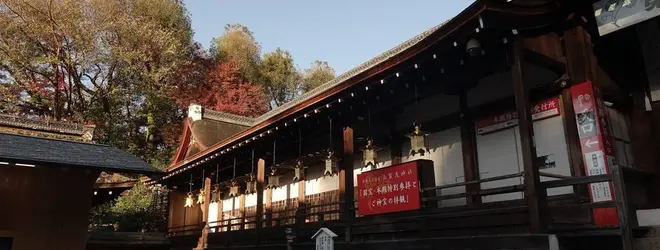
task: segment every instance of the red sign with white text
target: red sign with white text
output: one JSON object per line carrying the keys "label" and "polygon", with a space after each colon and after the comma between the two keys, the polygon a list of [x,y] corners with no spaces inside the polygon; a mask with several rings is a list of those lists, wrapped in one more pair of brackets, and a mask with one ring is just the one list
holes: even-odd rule
{"label": "red sign with white text", "polygon": [[413,161],[385,168],[365,172],[357,175],[358,201],[358,213],[363,216],[370,215],[412,210],[420,209],[420,192],[417,163]]}
{"label": "red sign with white text", "polygon": [[[606,110],[602,100],[600,90],[590,82],[585,82],[571,87],[571,93],[573,101],[573,107],[575,112],[579,138],[581,143],[581,150],[583,154],[586,173],[588,176],[601,175],[609,173],[609,168],[616,163],[613,151],[612,140]],[[590,196],[592,202],[597,202],[610,201],[614,200],[611,182],[602,182],[589,184]],[[597,225],[618,225],[618,218],[616,208],[593,208],[594,223]]]}
{"label": "red sign with white text", "polygon": [[[477,134],[484,134],[493,132],[518,125],[517,111],[510,111],[502,114],[492,116],[480,119],[476,121]],[[542,101],[536,104],[532,109],[532,120],[539,120],[560,115],[559,100],[556,96]]]}

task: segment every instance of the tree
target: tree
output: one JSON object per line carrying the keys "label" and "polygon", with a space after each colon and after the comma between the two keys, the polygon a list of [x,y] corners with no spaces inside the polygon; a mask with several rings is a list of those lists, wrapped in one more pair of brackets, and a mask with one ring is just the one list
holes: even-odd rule
{"label": "tree", "polygon": [[292,57],[288,51],[277,48],[276,51],[265,54],[261,67],[263,78],[263,85],[267,95],[270,99],[272,105],[276,107],[281,105],[291,100],[300,93],[301,90],[300,77],[297,71]]}
{"label": "tree", "polygon": [[106,203],[92,209],[90,219],[91,231],[102,230],[106,224],[116,226],[112,229],[122,232],[157,232],[166,226],[166,220],[164,216],[158,208],[157,204],[158,194],[153,192],[150,188],[139,182],[128,191],[128,194],[121,196],[113,203]]}
{"label": "tree", "polygon": [[261,62],[261,48],[259,44],[256,40],[253,34],[247,27],[240,24],[229,24],[225,26],[225,32],[219,37],[212,40],[210,51],[212,56],[216,59],[223,62],[233,62],[239,69],[242,76],[250,82],[255,83],[260,83],[260,74],[259,65]]}
{"label": "tree", "polygon": [[140,156],[150,162],[162,150],[172,150],[162,143],[159,125],[181,118],[180,113],[169,98],[172,82],[178,71],[189,60],[192,49],[192,31],[187,11],[179,0],[97,0],[75,1],[23,0],[5,0],[0,3],[0,77],[0,107],[1,111],[40,116],[45,119],[68,120],[80,122],[89,121],[97,125],[100,142],[112,144]]}
{"label": "tree", "polygon": [[177,87],[178,91],[174,97],[179,105],[184,108],[193,103],[199,104],[205,107],[216,110],[249,117],[256,117],[268,111],[268,106],[267,99],[261,87],[255,84],[250,83],[241,76],[238,66],[230,62],[219,62],[208,68],[203,82],[181,82]]}
{"label": "tree", "polygon": [[329,64],[325,61],[321,61],[317,60],[312,63],[310,68],[306,69],[303,73],[302,77],[303,91],[306,92],[315,88],[335,78],[335,72],[333,68],[329,66]]}

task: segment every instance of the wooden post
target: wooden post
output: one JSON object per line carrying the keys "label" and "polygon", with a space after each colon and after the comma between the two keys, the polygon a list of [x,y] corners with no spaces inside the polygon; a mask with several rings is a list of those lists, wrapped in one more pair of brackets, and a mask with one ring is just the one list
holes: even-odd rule
{"label": "wooden post", "polygon": [[[566,71],[570,79],[567,85],[573,85],[588,81],[592,81],[594,77],[594,68],[592,62],[589,58],[593,56],[591,45],[591,40],[582,27],[578,26],[564,32],[564,44],[566,56]],[[576,124],[575,112],[573,109],[573,99],[569,88],[562,90],[562,115],[564,118],[564,127],[566,134],[566,138],[570,155],[569,162],[575,176],[585,176],[585,171],[583,155],[581,149],[580,141]],[[588,191],[583,186],[579,186],[577,192],[584,195],[588,195]]]}
{"label": "wooden post", "polygon": [[224,203],[222,199],[222,196],[219,196],[218,198],[217,221],[218,221],[215,226],[217,227],[216,232],[221,232],[223,227],[222,228],[223,218],[223,207]]}
{"label": "wooden post", "polygon": [[531,115],[531,107],[529,95],[529,91],[524,84],[522,67],[523,57],[524,42],[522,37],[518,37],[512,46],[512,51],[511,55],[512,61],[511,69],[513,89],[518,117],[518,126],[521,143],[521,150],[523,162],[525,191],[525,197],[528,207],[530,219],[530,228],[532,233],[542,233],[546,231],[547,227],[547,202],[546,191],[540,184],[539,168],[536,165],[536,151],[534,138],[533,123]]}
{"label": "wooden post", "polygon": [[211,178],[207,177],[204,181],[204,203],[200,207],[202,211],[202,215],[203,227],[201,235],[198,241],[197,249],[206,249],[207,245],[209,226],[208,220],[209,216],[209,209],[211,197]]}
{"label": "wooden post", "polygon": [[260,242],[260,232],[263,225],[262,220],[263,222],[263,215],[265,214],[263,200],[264,202],[264,193],[265,171],[265,161],[262,159],[258,159],[257,164],[257,177],[256,175],[257,181],[256,185],[257,199],[256,210],[255,227],[257,234],[256,241],[258,245]]}
{"label": "wooden post", "polygon": [[355,218],[354,207],[355,194],[354,187],[354,152],[353,129],[349,127],[345,127],[343,130],[343,150],[342,161],[340,162],[339,181],[339,197],[341,204],[341,220],[349,225],[346,229],[346,241],[351,241],[350,232],[350,222]]}
{"label": "wooden post", "polygon": [[246,217],[245,219],[246,213],[246,209],[245,205],[246,201],[246,196],[244,193],[239,196],[239,221],[240,225],[239,228],[240,230],[244,230],[245,229]]}
{"label": "wooden post", "polygon": [[621,233],[622,247],[623,250],[634,250],[633,243],[634,236],[630,225],[636,223],[628,221],[629,217],[629,210],[628,206],[626,190],[625,189],[624,174],[621,167],[616,165],[612,165],[614,166],[610,166],[610,172],[612,176],[612,187],[613,185],[617,213],[619,220],[619,228]]}
{"label": "wooden post", "polygon": [[[461,116],[460,130],[464,172],[464,181],[467,182],[479,180],[480,176],[479,176],[477,152],[476,147],[476,135],[474,119],[468,113],[467,90],[460,92],[459,101],[459,105]],[[471,184],[466,186],[466,192],[469,194],[467,198],[467,204],[470,206],[481,204],[481,196],[475,195],[480,189],[479,184]]]}
{"label": "wooden post", "polygon": [[401,135],[397,132],[396,127],[396,118],[394,118],[391,122],[390,135],[391,139],[390,144],[390,149],[391,165],[396,165],[401,163],[402,161],[402,156],[403,154],[402,149],[402,145],[403,141]]}

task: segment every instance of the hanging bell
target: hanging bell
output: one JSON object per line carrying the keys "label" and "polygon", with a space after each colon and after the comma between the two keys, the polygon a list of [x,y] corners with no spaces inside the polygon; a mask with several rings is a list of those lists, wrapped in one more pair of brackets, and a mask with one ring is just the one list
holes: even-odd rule
{"label": "hanging bell", "polygon": [[366,167],[371,167],[369,168],[374,169],[376,168],[377,160],[376,162],[377,156],[377,149],[373,142],[373,138],[367,138],[367,143],[363,149],[362,148],[363,154],[363,166]]}
{"label": "hanging bell", "polygon": [[220,186],[219,184],[215,184],[213,187],[213,189],[211,195],[211,202],[219,203],[221,200],[221,191]]}
{"label": "hanging bell", "polygon": [[300,181],[305,179],[305,168],[306,168],[303,164],[302,160],[297,160],[296,165],[294,168],[294,176],[293,181],[295,182]]}
{"label": "hanging bell", "polygon": [[324,176],[331,176],[337,173],[338,165],[338,159],[334,156],[334,152],[330,149],[329,148],[327,157],[324,159],[325,167]]}
{"label": "hanging bell", "polygon": [[279,180],[280,176],[278,175],[276,175],[276,170],[275,168],[271,168],[271,173],[269,177],[268,178],[268,183],[267,188],[272,189],[279,187]]}
{"label": "hanging bell", "polygon": [[193,195],[190,191],[187,195],[186,200],[185,198],[185,203],[184,207],[187,208],[193,207],[194,201]]}
{"label": "hanging bell", "polygon": [[251,194],[256,193],[257,189],[257,181],[253,174],[250,174],[249,180],[246,183],[246,194]]}
{"label": "hanging bell", "polygon": [[230,188],[230,191],[229,196],[232,197],[236,197],[240,195],[239,192],[240,186],[236,181],[232,181]]}
{"label": "hanging bell", "polygon": [[421,126],[419,123],[415,122],[416,123],[413,123],[414,128],[413,132],[407,135],[408,136],[410,140],[410,144],[411,148],[410,155],[414,156],[418,153],[422,156],[429,152],[427,145],[427,141],[426,138],[427,134],[421,130]]}

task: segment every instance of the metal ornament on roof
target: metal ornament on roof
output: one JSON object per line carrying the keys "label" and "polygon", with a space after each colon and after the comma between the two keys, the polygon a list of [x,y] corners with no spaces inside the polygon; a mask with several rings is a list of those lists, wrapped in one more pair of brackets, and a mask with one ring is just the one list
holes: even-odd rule
{"label": "metal ornament on roof", "polygon": [[185,203],[184,207],[188,208],[193,207],[194,201],[193,195],[190,191],[187,195],[186,200],[185,198]]}
{"label": "metal ornament on roof", "polygon": [[413,126],[414,127],[413,132],[407,135],[409,137],[410,141],[411,150],[410,151],[410,155],[414,156],[419,153],[422,156],[429,152],[427,145],[427,140],[426,136],[429,135],[421,130],[421,126],[419,123],[415,122],[414,121]]}
{"label": "metal ornament on roof", "polygon": [[221,200],[221,198],[222,192],[219,184],[215,184],[213,187],[213,189],[211,195],[211,202],[219,203]]}
{"label": "metal ornament on roof", "polygon": [[229,193],[229,197],[238,197],[240,194],[240,185],[234,180],[232,180],[229,188],[230,192]]}
{"label": "metal ornament on roof", "polygon": [[272,167],[274,168],[271,168],[271,172],[269,176],[268,177],[268,183],[267,188],[269,189],[273,189],[279,187],[279,180],[280,176],[276,174],[276,168]]}
{"label": "metal ornament on roof", "polygon": [[253,148],[252,152],[251,161],[252,172],[248,175],[248,179],[246,182],[246,189],[245,193],[248,194],[253,194],[257,192],[257,181],[254,174],[254,155],[255,153]]}
{"label": "metal ornament on roof", "polygon": [[338,167],[338,159],[334,154],[333,150],[329,149],[327,157],[324,160],[325,165],[324,176],[332,176],[337,173]]}
{"label": "metal ornament on roof", "polygon": [[189,184],[189,191],[186,197],[184,207],[187,208],[193,207],[194,203],[193,193],[192,192],[193,180],[192,173],[191,176]]}
{"label": "metal ornament on roof", "polygon": [[372,138],[367,138],[367,143],[363,149],[362,148],[363,154],[363,166],[366,167],[371,167],[369,168],[374,169],[376,168],[377,160],[377,150],[376,146],[375,146]]}
{"label": "metal ornament on roof", "polygon": [[200,204],[204,204],[205,200],[205,193],[203,189],[198,193],[197,200],[197,202],[195,203]]}
{"label": "metal ornament on roof", "polygon": [[305,180],[305,169],[306,167],[300,159],[296,161],[296,166],[294,166],[294,174],[293,181],[295,182],[303,180]]}
{"label": "metal ornament on roof", "polygon": [[248,181],[246,181],[246,189],[245,193],[248,194],[253,194],[257,192],[257,181],[254,175],[255,174],[250,174],[249,177]]}

